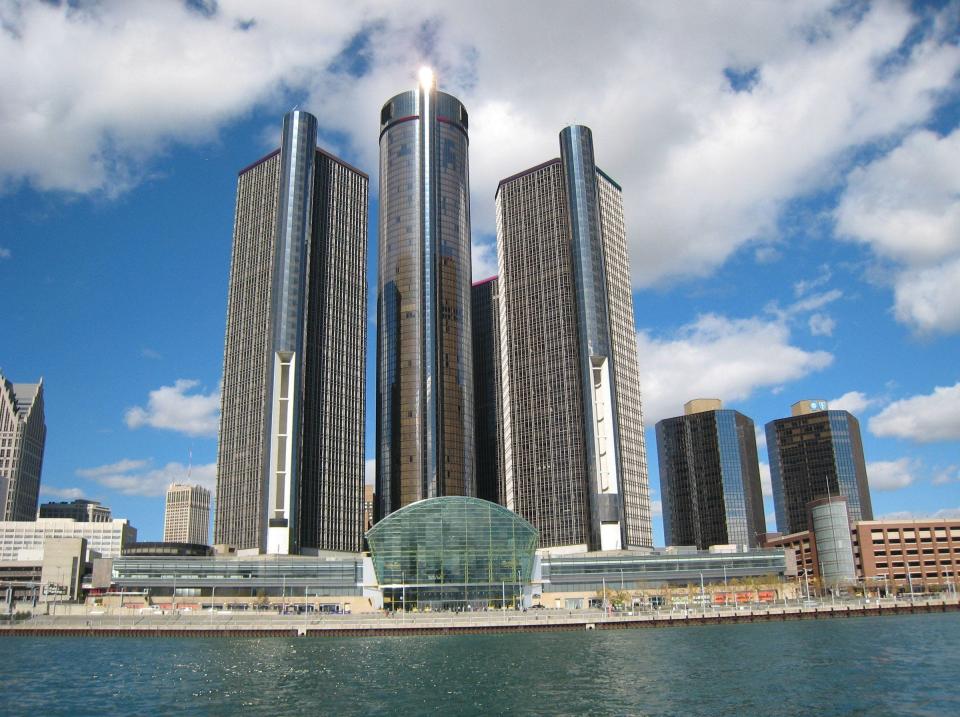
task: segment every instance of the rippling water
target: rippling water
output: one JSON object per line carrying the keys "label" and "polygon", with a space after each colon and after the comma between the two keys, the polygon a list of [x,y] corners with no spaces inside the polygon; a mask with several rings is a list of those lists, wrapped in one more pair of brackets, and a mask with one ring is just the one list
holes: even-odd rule
{"label": "rippling water", "polygon": [[823,715],[960,715],[960,614],[932,615],[592,632],[454,636],[450,637],[210,639],[182,638],[0,638],[0,714],[72,715],[103,714],[452,714]]}

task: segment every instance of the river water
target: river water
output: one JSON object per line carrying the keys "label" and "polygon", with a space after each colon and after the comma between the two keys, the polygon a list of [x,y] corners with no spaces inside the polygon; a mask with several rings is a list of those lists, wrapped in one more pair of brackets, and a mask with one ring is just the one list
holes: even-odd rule
{"label": "river water", "polygon": [[960,613],[584,632],[379,638],[41,638],[0,636],[0,715],[307,714],[479,714],[780,715],[960,715]]}

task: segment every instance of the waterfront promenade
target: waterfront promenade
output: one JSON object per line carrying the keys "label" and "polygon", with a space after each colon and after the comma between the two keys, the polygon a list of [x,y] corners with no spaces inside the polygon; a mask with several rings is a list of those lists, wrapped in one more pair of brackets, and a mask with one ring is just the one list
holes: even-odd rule
{"label": "waterfront promenade", "polygon": [[718,609],[658,610],[634,612],[546,609],[525,611],[495,611],[472,613],[432,613],[332,615],[285,615],[239,612],[180,612],[133,614],[90,614],[46,615],[6,624],[0,628],[0,635],[99,636],[307,636],[314,637],[373,636],[595,630],[690,626],[712,624],[799,620],[842,619],[858,617],[960,611],[957,597],[942,599],[845,601]]}

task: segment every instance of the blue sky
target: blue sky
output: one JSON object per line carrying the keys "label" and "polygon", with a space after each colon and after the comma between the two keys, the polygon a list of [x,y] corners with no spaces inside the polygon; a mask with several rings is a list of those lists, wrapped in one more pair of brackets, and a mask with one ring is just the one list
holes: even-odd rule
{"label": "blue sky", "polygon": [[[413,84],[420,64],[435,66],[441,87],[461,97],[471,114],[471,171],[475,277],[495,273],[493,194],[498,180],[558,154],[557,134],[572,121],[592,126],[599,164],[624,186],[653,495],[660,496],[652,425],[695,396],[719,397],[763,426],[803,398],[824,398],[860,417],[876,514],[960,515],[960,56],[957,3],[904,3],[608,4],[584,15],[581,3],[491,3],[475,8],[440,3],[262,4],[240,2],[0,4],[0,278],[4,291],[0,368],[14,382],[46,382],[48,435],[42,485],[44,500],[82,496],[103,500],[151,540],[162,536],[163,488],[172,480],[192,479],[212,485],[236,172],[278,144],[281,114],[297,105],[318,115],[323,145],[371,174],[371,287],[375,278],[377,119],[382,101]],[[368,456],[372,429],[372,371],[368,371]]]}

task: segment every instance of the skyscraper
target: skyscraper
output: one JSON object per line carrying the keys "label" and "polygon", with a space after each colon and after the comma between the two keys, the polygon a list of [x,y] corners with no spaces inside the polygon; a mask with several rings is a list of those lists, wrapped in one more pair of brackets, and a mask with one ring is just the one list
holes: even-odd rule
{"label": "skyscraper", "polygon": [[652,537],[637,352],[621,187],[595,166],[591,130],[573,125],[560,132],[561,156],[501,181],[496,194],[502,358],[506,504],[539,529],[541,546],[584,545],[593,550],[652,546]]}
{"label": "skyscraper", "polygon": [[164,542],[190,543],[205,545],[208,541],[208,533],[210,509],[210,491],[198,485],[172,484],[167,488],[164,525]]}
{"label": "skyscraper", "polygon": [[471,305],[472,319],[475,414],[476,497],[504,505],[506,492],[503,447],[501,352],[499,321],[499,282],[496,276],[473,284]]}
{"label": "skyscraper", "polygon": [[239,173],[227,314],[214,540],[246,552],[293,553],[320,550],[360,550],[361,544],[363,473],[366,309],[367,175],[316,146],[317,124],[313,115],[294,110],[284,117],[281,147]]}
{"label": "skyscraper", "polygon": [[33,521],[37,518],[38,500],[46,433],[44,406],[43,381],[33,384],[13,384],[0,373],[0,516],[7,521]]}
{"label": "skyscraper", "polygon": [[759,546],[766,531],[754,423],[750,418],[734,410],[724,410],[719,400],[699,399],[685,403],[684,415],[665,419],[656,424],[656,430],[664,530],[667,545],[694,545],[701,549],[724,544]]}
{"label": "skyscraper", "polygon": [[873,514],[858,420],[845,410],[829,410],[826,400],[804,400],[793,404],[791,417],[774,420],[766,424],[767,443],[778,531],[788,534],[809,529],[807,504],[812,501],[837,495],[846,497],[850,521],[873,520]]}
{"label": "skyscraper", "polygon": [[470,310],[471,272],[468,164],[468,115],[462,104],[454,96],[438,91],[431,71],[422,69],[418,88],[394,96],[383,105],[380,117],[379,264],[377,388],[376,493],[378,519],[409,503],[434,496],[475,494],[474,442],[474,410]]}

